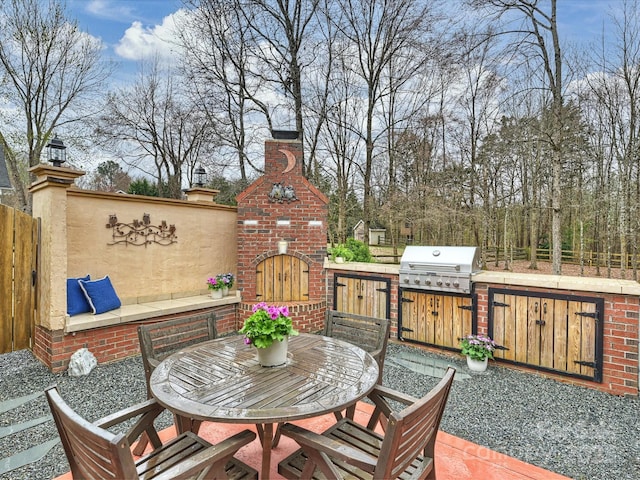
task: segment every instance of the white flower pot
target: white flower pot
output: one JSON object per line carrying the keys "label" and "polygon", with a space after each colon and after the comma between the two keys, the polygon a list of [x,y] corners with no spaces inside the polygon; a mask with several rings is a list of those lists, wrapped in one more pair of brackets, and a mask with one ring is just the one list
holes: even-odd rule
{"label": "white flower pot", "polygon": [[335,257],[335,263],[341,263],[339,264],[345,263],[344,258],[342,257]]}
{"label": "white flower pot", "polygon": [[211,298],[214,299],[219,299],[223,298],[223,291],[220,289],[216,290],[211,290]]}
{"label": "white flower pot", "polygon": [[488,364],[488,357],[483,360],[477,360],[470,358],[472,357],[466,356],[467,361],[467,365],[469,369],[469,370],[477,372],[482,372],[486,371]]}
{"label": "white flower pot", "polygon": [[274,341],[268,348],[257,348],[258,361],[262,367],[273,367],[283,365],[287,362],[288,341],[288,337],[285,337],[283,341]]}
{"label": "white flower pot", "polygon": [[222,296],[224,297],[228,295],[229,293],[229,289],[228,287],[224,287],[221,291],[222,291]]}

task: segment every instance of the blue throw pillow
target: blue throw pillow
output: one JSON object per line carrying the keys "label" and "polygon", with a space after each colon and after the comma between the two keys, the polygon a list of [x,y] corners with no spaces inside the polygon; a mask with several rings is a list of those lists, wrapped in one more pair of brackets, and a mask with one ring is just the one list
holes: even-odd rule
{"label": "blue throw pillow", "polygon": [[103,277],[105,278],[93,281],[89,281],[79,280],[79,283],[86,296],[90,306],[94,314],[99,314],[121,307],[121,302],[117,294],[114,289],[108,276]]}
{"label": "blue throw pillow", "polygon": [[67,278],[67,313],[71,316],[83,313],[90,312],[91,308],[84,293],[79,284],[79,280],[88,281],[90,280],[90,275],[78,278]]}

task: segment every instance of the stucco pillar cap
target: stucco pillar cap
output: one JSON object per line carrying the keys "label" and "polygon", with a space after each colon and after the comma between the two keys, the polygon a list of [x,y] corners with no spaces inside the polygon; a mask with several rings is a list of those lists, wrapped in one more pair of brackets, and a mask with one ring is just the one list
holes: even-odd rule
{"label": "stucco pillar cap", "polygon": [[200,187],[195,187],[184,191],[187,197],[187,201],[194,202],[215,202],[215,199],[219,192],[219,190],[211,189]]}
{"label": "stucco pillar cap", "polygon": [[81,170],[77,170],[66,167],[57,167],[45,164],[39,164],[29,168],[29,172],[33,173],[36,177],[36,181],[30,186],[30,192],[33,192],[47,186],[56,186],[68,188],[74,184],[74,180],[84,175],[86,172]]}

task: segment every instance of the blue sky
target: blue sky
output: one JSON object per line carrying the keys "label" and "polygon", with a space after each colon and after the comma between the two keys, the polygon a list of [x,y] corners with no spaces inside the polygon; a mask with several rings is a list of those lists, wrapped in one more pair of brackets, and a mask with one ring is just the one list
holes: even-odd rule
{"label": "blue sky", "polygon": [[77,19],[81,28],[92,35],[100,38],[111,47],[117,44],[134,22],[140,22],[144,28],[151,30],[163,23],[164,18],[177,11],[182,5],[181,0],[68,0],[67,5],[71,15]]}
{"label": "blue sky", "polygon": [[[172,21],[172,17],[182,6],[182,2],[178,0],[67,0],[67,4],[69,16],[77,20],[81,29],[93,36],[101,39],[105,47],[105,55],[117,61],[119,65],[116,75],[116,79],[123,79],[129,74],[136,70],[138,62],[144,58],[148,58],[162,43],[161,37],[167,38],[171,36],[168,32]],[[171,47],[164,45],[164,50]]]}
{"label": "blue sky", "polygon": [[[160,38],[167,35],[168,26],[172,23],[171,16],[183,6],[181,0],[67,0],[70,15],[78,20],[81,28],[94,36],[101,38],[106,48],[106,54],[120,62],[120,75],[134,71],[138,61],[152,52],[160,42]],[[558,16],[562,35],[566,40],[577,44],[597,41],[603,31],[603,24],[607,34],[613,32],[609,15],[613,9],[622,9],[622,0],[558,0]]]}

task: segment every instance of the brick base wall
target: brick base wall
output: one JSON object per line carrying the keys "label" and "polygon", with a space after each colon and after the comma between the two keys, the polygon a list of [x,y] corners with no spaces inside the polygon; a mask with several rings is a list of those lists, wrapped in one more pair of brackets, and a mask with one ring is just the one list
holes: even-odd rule
{"label": "brick base wall", "polygon": [[[290,314],[294,328],[301,333],[316,333],[324,330],[324,325],[327,307],[327,303],[323,300],[315,302],[305,302],[292,304],[287,302],[279,303],[269,303],[276,305],[287,305],[289,309]],[[244,319],[252,314],[253,303],[240,303],[238,310],[238,321],[235,329],[239,329],[243,326]]]}
{"label": "brick base wall", "polygon": [[627,296],[579,291],[559,290],[554,290],[532,287],[498,285],[476,284],[478,332],[488,334],[489,299],[488,290],[491,287],[517,291],[538,292],[542,295],[552,293],[566,295],[585,296],[604,299],[605,310],[603,316],[604,321],[603,336],[603,371],[601,383],[544,372],[543,374],[564,382],[581,385],[619,395],[638,395],[638,324],[640,308],[639,298],[635,296]]}
{"label": "brick base wall", "polygon": [[[137,334],[137,326],[143,324],[151,324],[170,319],[185,316],[184,312],[179,315],[170,315],[155,318],[151,320],[116,325],[66,334],[61,330],[53,331],[37,326],[35,330],[35,338],[33,350],[34,355],[54,373],[62,372],[68,368],[70,357],[79,349],[86,348],[95,356],[99,364],[108,363],[139,354],[139,342]],[[236,305],[232,304],[212,309],[205,309],[191,312],[192,314],[212,312],[216,315],[216,325],[219,336],[235,331],[237,322]]]}
{"label": "brick base wall", "polygon": [[[565,295],[585,296],[604,299],[603,358],[602,382],[595,382],[546,371],[537,370],[532,367],[502,363],[506,367],[532,372],[563,382],[579,385],[617,395],[630,395],[637,396],[639,392],[639,335],[638,328],[640,317],[640,298],[636,295],[621,295],[570,290],[548,289],[524,286],[495,285],[475,283],[476,313],[478,333],[488,334],[489,300],[488,291],[490,287],[519,291],[538,292],[543,295],[551,293]],[[391,338],[397,338],[398,305],[398,274],[382,274],[377,272],[345,270],[337,269],[328,270],[326,274],[328,289],[328,309],[333,307],[334,273],[356,273],[360,276],[376,278],[391,278],[391,295],[390,293],[392,327]],[[419,348],[451,354],[453,352],[436,347],[416,345]]]}

